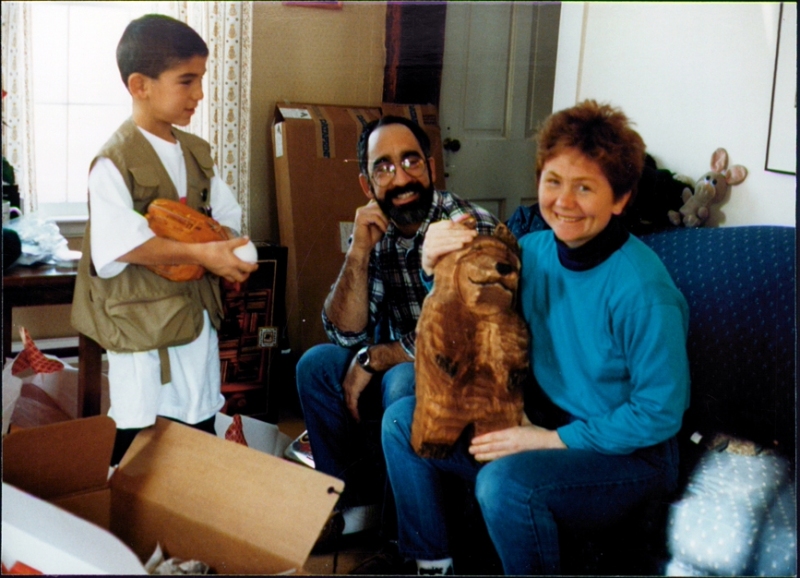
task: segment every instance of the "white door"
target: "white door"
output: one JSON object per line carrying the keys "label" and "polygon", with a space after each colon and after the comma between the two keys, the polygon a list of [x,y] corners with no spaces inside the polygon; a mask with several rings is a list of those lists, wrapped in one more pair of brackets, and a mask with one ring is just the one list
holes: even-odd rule
{"label": "white door", "polygon": [[447,2],[444,58],[440,104],[440,124],[445,145],[445,170],[448,190],[476,202],[503,220],[507,219],[518,205],[535,201],[535,132],[538,125],[552,110],[560,5],[523,2]]}

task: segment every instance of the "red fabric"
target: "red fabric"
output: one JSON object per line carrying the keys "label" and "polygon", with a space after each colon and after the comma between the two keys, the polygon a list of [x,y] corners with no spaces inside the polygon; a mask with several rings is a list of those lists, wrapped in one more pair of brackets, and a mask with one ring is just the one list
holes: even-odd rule
{"label": "red fabric", "polygon": [[237,414],[233,416],[233,421],[226,431],[225,435],[225,439],[247,446],[248,445],[244,436],[241,416]]}
{"label": "red fabric", "polygon": [[10,569],[3,565],[1,569],[3,574],[30,575],[42,575],[43,573],[21,562],[15,562]]}
{"label": "red fabric", "polygon": [[37,373],[44,374],[55,373],[64,369],[64,364],[60,361],[47,358],[36,346],[25,327],[20,330],[23,343],[23,350],[16,358],[12,366],[12,375],[16,375],[25,370],[30,368]]}

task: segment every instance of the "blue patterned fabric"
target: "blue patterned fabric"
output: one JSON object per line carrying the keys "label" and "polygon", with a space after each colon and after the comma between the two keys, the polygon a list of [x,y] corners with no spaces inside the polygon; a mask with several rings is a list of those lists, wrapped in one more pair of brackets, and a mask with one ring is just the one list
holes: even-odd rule
{"label": "blue patterned fabric", "polygon": [[[776,448],[785,456],[795,455],[795,228],[754,226],[711,229],[677,229],[641,238],[657,252],[690,305],[690,327],[687,345],[692,379],[691,407],[685,416],[681,437],[685,445],[694,431],[709,435],[720,431]],[[765,576],[796,575],[797,536],[794,467],[782,456],[742,456],[729,453],[702,452],[699,462],[693,463],[694,452],[685,446],[682,458],[689,480],[681,499],[670,508],[669,549],[672,557],[667,567],[667,575],[760,575]]]}
{"label": "blue patterned fabric", "polygon": [[668,576],[796,575],[796,527],[790,525],[795,510],[791,467],[787,460],[779,456],[746,456],[723,452],[707,451],[697,465],[681,499],[671,506],[668,525],[669,548],[672,558],[665,569]]}
{"label": "blue patterned fabric", "polygon": [[753,574],[759,576],[797,576],[797,508],[796,487],[795,483],[787,483],[782,488],[766,512],[761,528],[757,547],[754,554]]}
{"label": "blue patterned fabric", "polygon": [[691,406],[685,418],[684,432],[689,435],[696,430],[702,433],[724,432],[771,446],[777,440],[779,449],[789,454],[794,454],[795,432],[795,228],[770,226],[751,226],[708,229],[679,228],[641,237],[660,257],[689,304],[690,322],[688,349],[692,382]]}

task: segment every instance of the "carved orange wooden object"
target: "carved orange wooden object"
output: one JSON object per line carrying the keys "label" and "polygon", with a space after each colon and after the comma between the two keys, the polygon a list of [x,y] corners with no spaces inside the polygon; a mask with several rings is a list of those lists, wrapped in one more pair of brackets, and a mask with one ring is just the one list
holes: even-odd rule
{"label": "carved orange wooden object", "polygon": [[493,236],[479,235],[466,247],[443,258],[434,268],[434,288],[425,300],[417,326],[415,370],[416,374],[416,406],[412,427],[412,447],[421,457],[445,457],[466,426],[474,423],[474,436],[521,424],[523,409],[522,385],[528,373],[529,359],[527,326],[514,308],[520,269],[519,248],[515,238],[504,225],[498,225]]}

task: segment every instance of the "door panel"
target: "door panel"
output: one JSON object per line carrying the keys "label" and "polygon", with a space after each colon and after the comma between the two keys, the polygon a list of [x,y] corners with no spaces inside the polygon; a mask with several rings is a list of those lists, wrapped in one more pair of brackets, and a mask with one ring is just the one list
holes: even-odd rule
{"label": "door panel", "polygon": [[444,150],[448,189],[462,197],[475,201],[505,221],[519,204],[535,200],[535,127],[551,112],[560,8],[558,4],[538,4],[523,2],[496,2],[490,3],[450,2],[447,6],[440,114],[443,139],[458,140],[458,150]]}

